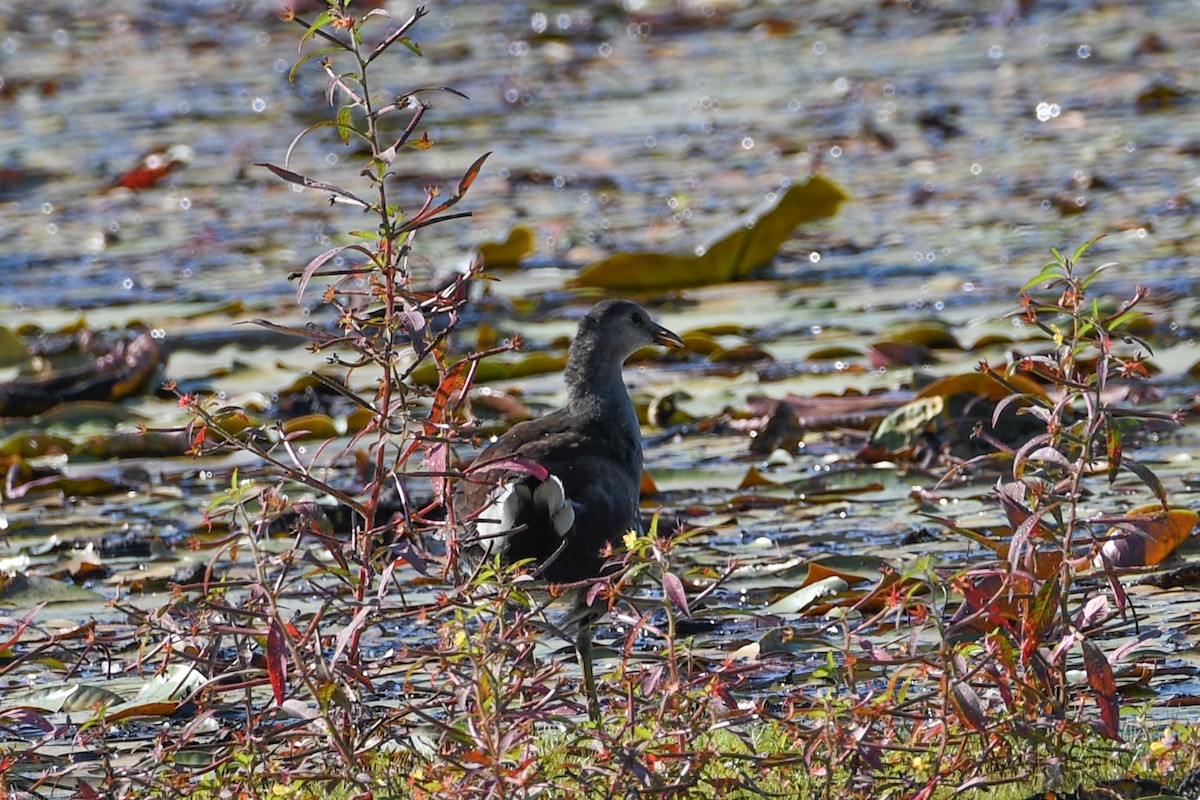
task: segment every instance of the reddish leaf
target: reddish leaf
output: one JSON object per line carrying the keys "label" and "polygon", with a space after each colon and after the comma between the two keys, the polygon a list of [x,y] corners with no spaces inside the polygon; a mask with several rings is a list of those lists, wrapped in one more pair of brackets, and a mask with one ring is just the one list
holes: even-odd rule
{"label": "reddish leaf", "polygon": [[464,361],[454,365],[440,382],[435,392],[429,416],[430,425],[426,425],[426,433],[432,436],[441,433],[441,429],[450,419],[450,401],[456,396],[460,395],[466,383],[467,370],[468,362]]}
{"label": "reddish leaf", "polygon": [[1085,639],[1081,642],[1088,683],[1094,693],[1101,717],[1100,732],[1114,740],[1120,741],[1119,726],[1119,705],[1115,680],[1109,661],[1099,646],[1089,639]]}
{"label": "reddish leaf", "polygon": [[1109,610],[1107,595],[1099,594],[1087,601],[1077,613],[1073,621],[1074,627],[1084,630],[1096,625],[1108,616]]}
{"label": "reddish leaf", "polygon": [[1138,476],[1147,487],[1153,492],[1165,511],[1170,507],[1165,489],[1155,473],[1143,464],[1127,459],[1123,462],[1125,467]]}
{"label": "reddish leaf", "polygon": [[541,481],[545,481],[550,474],[546,468],[538,464],[522,459],[509,458],[505,459],[498,459],[473,465],[463,473],[468,474],[497,470],[506,470],[530,475]]}
{"label": "reddish leaf", "polygon": [[927,783],[917,794],[913,796],[913,800],[927,800],[932,796],[935,789],[938,788],[938,777],[936,776],[928,780]]}
{"label": "reddish leaf", "polygon": [[1108,425],[1106,441],[1108,461],[1108,471],[1110,484],[1116,480],[1122,462],[1123,446],[1122,437],[1120,431],[1113,424]]}
{"label": "reddish leaf", "polygon": [[360,244],[351,244],[332,248],[318,255],[309,262],[299,275],[299,281],[297,293],[297,303],[301,302],[308,284],[318,269],[330,260],[344,251],[352,249],[361,252],[370,258],[370,252]]}
{"label": "reddish leaf", "polygon": [[[492,153],[488,152],[475,161],[464,175],[460,182],[458,192],[437,206],[431,209],[427,208],[418,213],[398,230],[399,234],[406,233],[428,225],[457,218],[470,216],[470,212],[454,215],[436,216],[455,205],[464,195],[466,191],[478,175],[484,161]],[[435,195],[431,194],[430,200]]]}
{"label": "reddish leaf", "polygon": [[76,785],[76,792],[80,800],[101,800],[101,796],[87,783],[83,779],[78,779]]}
{"label": "reddish leaf", "polygon": [[391,546],[391,548],[397,562],[402,561],[407,563],[411,566],[420,574],[427,577],[429,576],[427,560],[415,548],[410,541],[403,540]]}
{"label": "reddish leaf", "polygon": [[729,710],[735,710],[739,707],[736,698],[733,696],[725,682],[715,677],[710,686],[711,691],[715,695],[722,701]]}
{"label": "reddish leaf", "polygon": [[357,205],[365,210],[370,208],[370,204],[353,194],[334,185],[314,180],[294,172],[266,163],[256,163],[256,165],[266,168],[285,181],[309,188],[330,192],[342,198],[341,202],[348,202],[353,205]]}
{"label": "reddish leaf", "polygon": [[685,591],[682,582],[677,576],[670,572],[664,571],[662,575],[662,581],[664,592],[667,597],[674,606],[683,613],[685,617],[690,618],[690,612]]}
{"label": "reddish leaf", "polygon": [[978,612],[986,622],[989,629],[998,626],[1015,634],[1012,624],[1014,615],[1010,608],[1004,608],[998,601],[998,589],[1002,585],[994,575],[977,575],[954,581],[954,587],[961,592],[966,602],[964,607],[973,614]]}
{"label": "reddish leaf", "polygon": [[1042,523],[1042,518],[1056,506],[1044,505],[1032,512],[1024,503],[1024,486],[1019,482],[997,483],[997,497],[1014,532],[1010,548],[1010,560],[1016,566],[1018,556],[1013,553],[1019,550],[1029,536],[1035,533],[1038,539],[1055,541],[1059,538],[1053,529]]}
{"label": "reddish leaf", "polygon": [[978,695],[970,685],[963,681],[956,681],[951,688],[955,704],[963,718],[971,727],[980,733],[987,734],[987,714]]}
{"label": "reddish leaf", "polygon": [[590,608],[595,602],[605,591],[607,584],[603,582],[597,581],[590,586],[585,597],[585,605]]}
{"label": "reddish leaf", "polygon": [[329,663],[333,664],[338,660],[355,633],[361,629],[374,609],[373,605],[368,604],[361,606],[350,623],[340,630],[335,641],[335,649]]}
{"label": "reddish leaf", "polygon": [[16,630],[8,640],[0,644],[0,654],[2,654],[14,645],[20,638],[23,633],[33,620],[41,611],[45,607],[46,601],[38,604],[23,617],[17,624]]}
{"label": "reddish leaf", "polygon": [[1057,577],[1044,583],[1037,593],[1024,623],[1021,640],[1021,653],[1023,663],[1027,663],[1035,650],[1043,645],[1045,634],[1055,620],[1060,585]]}
{"label": "reddish leaf", "polygon": [[122,175],[114,184],[132,190],[148,189],[154,186],[178,167],[189,163],[194,154],[191,147],[184,145],[176,145],[164,151],[154,151],[143,156],[138,165]]}
{"label": "reddish leaf", "polygon": [[492,153],[489,151],[477,159],[466,172],[460,182],[458,189],[459,196],[465,193],[477,177],[485,161]]}
{"label": "reddish leaf", "polygon": [[[15,720],[20,724],[35,728],[48,736],[56,732],[56,726],[37,709],[22,707],[18,707],[0,711],[0,721],[8,719]],[[3,760],[0,758],[0,774],[3,774]]]}
{"label": "reddish leaf", "polygon": [[425,464],[431,476],[432,487],[436,498],[442,499],[448,497],[449,484],[446,474],[449,470],[450,449],[448,443],[441,441],[435,443],[428,449],[425,459]]}
{"label": "reddish leaf", "polygon": [[266,660],[269,679],[277,705],[282,705],[285,700],[287,663],[286,659],[287,651],[283,631],[277,620],[272,619],[269,627],[266,644]]}

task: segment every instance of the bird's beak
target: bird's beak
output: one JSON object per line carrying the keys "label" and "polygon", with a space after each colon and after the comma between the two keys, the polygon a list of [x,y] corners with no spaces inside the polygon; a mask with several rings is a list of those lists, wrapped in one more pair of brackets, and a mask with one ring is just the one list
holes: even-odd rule
{"label": "bird's beak", "polygon": [[656,325],[654,332],[654,341],[658,344],[669,347],[684,349],[685,345],[678,335],[663,326]]}

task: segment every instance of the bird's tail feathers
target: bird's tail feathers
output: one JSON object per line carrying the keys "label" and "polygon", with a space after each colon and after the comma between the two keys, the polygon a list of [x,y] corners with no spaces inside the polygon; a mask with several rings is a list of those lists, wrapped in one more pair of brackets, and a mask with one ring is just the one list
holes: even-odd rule
{"label": "bird's tail feathers", "polygon": [[563,540],[569,535],[575,523],[575,508],[567,496],[561,480],[551,473],[544,482],[528,476],[507,482],[493,490],[485,507],[476,520],[475,536],[485,553],[491,554],[498,548],[502,551],[509,549],[510,538],[533,527],[543,531],[547,521],[554,536]]}
{"label": "bird's tail feathers", "polygon": [[571,501],[567,498],[563,484],[557,476],[550,474],[548,479],[540,484],[534,489],[533,498],[535,503],[545,508],[552,523],[555,531],[560,538],[566,536],[574,526],[575,520],[575,508]]}

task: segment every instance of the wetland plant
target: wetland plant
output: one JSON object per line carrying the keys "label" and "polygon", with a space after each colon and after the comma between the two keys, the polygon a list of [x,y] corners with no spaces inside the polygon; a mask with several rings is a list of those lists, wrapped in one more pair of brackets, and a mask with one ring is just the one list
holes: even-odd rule
{"label": "wetland plant", "polygon": [[[622,545],[620,574],[591,588],[595,600],[612,606],[618,632],[597,685],[603,713],[593,724],[563,659],[546,658],[546,617],[519,570],[486,563],[475,580],[490,587],[480,598],[451,587],[459,576],[450,498],[470,390],[482,360],[520,341],[452,358],[448,346],[481,265],[438,284],[410,268],[416,241],[429,227],[468,216],[454,209],[481,170],[485,156],[464,167],[448,197],[429,186],[417,210],[405,211],[398,200],[399,164],[436,146],[423,127],[432,96],[460,97],[452,88],[402,87],[394,56],[420,57],[414,31],[425,9],[396,25],[386,13],[333,0],[313,18],[294,16],[305,48],[290,77],[321,73],[332,114],[292,139],[281,164],[262,165],[279,179],[322,195],[351,222],[344,236],[293,274],[301,299],[319,292],[330,322],[299,328],[259,323],[302,339],[329,362],[308,384],[326,406],[290,422],[266,426],[214,397],[180,396],[196,416],[190,439],[196,452],[233,448],[252,453],[265,468],[238,475],[208,511],[215,530],[227,532],[199,581],[182,587],[171,604],[145,617],[145,639],[170,642],[161,659],[204,676],[192,694],[197,717],[177,736],[162,735],[152,763],[105,760],[105,784],[126,795],[415,797],[658,796],[926,797],[1018,779],[1094,754],[1122,736],[1113,668],[1097,642],[1134,612],[1116,577],[1131,542],[1174,513],[1162,483],[1131,455],[1140,425],[1172,420],[1113,404],[1107,391],[1115,379],[1137,380],[1147,348],[1129,329],[1141,321],[1142,289],[1112,311],[1092,297],[1096,274],[1078,271],[1089,245],[1055,259],[1030,282],[1019,313],[1026,328],[1044,333],[1045,348],[988,373],[1007,388],[995,414],[1014,409],[1035,423],[1032,437],[1011,443],[982,428],[977,434],[991,452],[958,465],[960,472],[1003,469],[995,497],[1010,525],[1005,537],[941,521],[996,553],[989,562],[953,571],[924,559],[903,573],[885,575],[844,620],[828,621],[824,666],[802,683],[761,682],[762,663],[732,655],[701,656],[684,633],[689,617],[732,571],[681,567],[687,536],[629,535]],[[1154,497],[1157,510],[1124,514],[1088,506],[1087,483],[1133,475]],[[347,182],[331,183],[298,166],[309,138],[329,135],[359,159]],[[348,429],[339,431],[327,409],[344,413]],[[776,652],[787,652],[788,629],[780,629]],[[434,376],[427,388],[413,379],[422,368]]]}

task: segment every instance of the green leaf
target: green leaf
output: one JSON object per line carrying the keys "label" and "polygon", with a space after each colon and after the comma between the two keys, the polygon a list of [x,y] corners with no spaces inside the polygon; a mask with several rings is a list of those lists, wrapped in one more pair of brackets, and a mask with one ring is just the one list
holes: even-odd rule
{"label": "green leaf", "polygon": [[[332,12],[324,12],[317,17],[308,27],[300,42],[301,46],[318,33],[319,29],[332,22],[334,18]],[[342,50],[348,49],[343,45]]]}
{"label": "green leaf", "polygon": [[[1053,262],[1045,265],[1038,275],[1026,282],[1021,288],[1020,293],[1026,293],[1035,286],[1045,283],[1049,283],[1061,277],[1061,264]],[[1052,311],[1057,309],[1045,307],[1039,307],[1038,311]]]}
{"label": "green leaf", "polygon": [[1165,488],[1155,473],[1142,463],[1126,458],[1123,463],[1124,467],[1135,474],[1155,495],[1164,510],[1168,509],[1169,503]]}
{"label": "green leaf", "polygon": [[1119,315],[1108,322],[1108,330],[1115,331],[1127,324],[1133,321],[1149,317],[1147,313],[1137,310],[1129,310]]}
{"label": "green leaf", "polygon": [[1116,262],[1108,262],[1101,265],[1086,276],[1081,282],[1081,286],[1086,289],[1093,281],[1110,268],[1117,266]]}
{"label": "green leaf", "polygon": [[1072,256],[1072,262],[1076,262],[1097,242],[1104,238],[1105,234],[1101,234],[1086,241],[1076,249]]}
{"label": "green leaf", "polygon": [[339,135],[344,146],[349,144],[350,134],[354,129],[351,123],[351,118],[352,106],[342,106],[337,113],[337,126]]}
{"label": "green leaf", "polygon": [[299,68],[313,59],[343,52],[344,47],[326,47],[304,55],[294,64],[288,74],[288,82],[290,86],[294,86],[296,74],[298,73]]}

